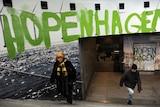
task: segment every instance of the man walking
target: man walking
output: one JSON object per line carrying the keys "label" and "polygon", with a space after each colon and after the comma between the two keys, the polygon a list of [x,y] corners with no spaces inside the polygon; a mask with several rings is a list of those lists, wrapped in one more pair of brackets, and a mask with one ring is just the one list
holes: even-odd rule
{"label": "man walking", "polygon": [[139,72],[137,70],[137,65],[135,64],[133,64],[130,70],[126,71],[122,76],[120,80],[120,84],[119,84],[122,88],[123,84],[124,83],[128,91],[128,98],[127,103],[130,105],[132,105],[132,101],[134,93],[134,89],[137,83],[138,87],[138,92],[140,93],[142,89],[141,86],[141,80],[139,74]]}

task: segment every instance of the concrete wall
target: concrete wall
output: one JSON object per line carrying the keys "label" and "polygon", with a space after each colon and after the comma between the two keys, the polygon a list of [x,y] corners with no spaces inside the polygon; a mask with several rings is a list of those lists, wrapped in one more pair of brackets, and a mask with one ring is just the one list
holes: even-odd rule
{"label": "concrete wall", "polygon": [[83,99],[86,97],[87,93],[88,90],[87,90],[90,84],[90,82],[92,78],[93,73],[95,72],[96,56],[96,47],[95,49],[96,43],[96,38],[88,38],[84,39],[80,39],[79,41],[80,57],[81,74],[82,80],[83,81],[82,88],[82,93]]}
{"label": "concrete wall", "polygon": [[125,68],[128,69],[133,63],[137,64],[139,70],[146,71],[151,71],[160,70],[160,42],[159,33],[149,33],[145,34],[146,33],[142,34],[126,35],[124,37],[124,58]]}

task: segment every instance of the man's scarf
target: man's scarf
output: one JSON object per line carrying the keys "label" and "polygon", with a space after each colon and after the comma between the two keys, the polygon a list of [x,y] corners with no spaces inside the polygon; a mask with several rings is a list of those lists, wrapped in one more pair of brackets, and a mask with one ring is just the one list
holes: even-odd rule
{"label": "man's scarf", "polygon": [[64,76],[68,76],[68,74],[67,70],[65,66],[65,62],[68,60],[64,59],[64,61],[60,63],[58,67],[57,68],[57,76],[60,76],[61,75],[61,71]]}

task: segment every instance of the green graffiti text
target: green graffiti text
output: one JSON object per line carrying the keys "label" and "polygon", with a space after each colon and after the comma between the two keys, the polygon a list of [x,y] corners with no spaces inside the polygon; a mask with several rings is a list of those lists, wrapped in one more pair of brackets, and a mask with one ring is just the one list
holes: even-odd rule
{"label": "green graffiti text", "polygon": [[[72,11],[68,12],[63,12],[59,14],[52,12],[44,12],[42,13],[42,17],[41,19],[36,16],[36,15],[29,12],[22,11],[22,12],[18,14],[18,12],[13,8],[8,8],[8,14],[9,12],[11,18],[7,17],[4,13],[3,18],[4,38],[6,47],[7,47],[8,54],[10,58],[15,58],[16,56],[16,52],[20,53],[24,51],[25,51],[25,43],[27,40],[29,44],[33,46],[37,46],[42,44],[43,42],[48,49],[51,45],[50,34],[50,32],[60,31],[61,29],[62,38],[64,42],[71,42],[77,40],[79,39],[77,38],[90,37],[95,35],[99,36],[102,35],[102,30],[101,28],[103,25],[104,29],[105,35],[111,34],[113,35],[119,33],[117,34],[122,34],[126,33],[128,34],[133,33],[148,32],[152,32],[156,31],[157,23],[160,16],[160,9],[158,9],[154,11],[145,11],[140,14],[134,13],[129,14],[126,18],[124,23],[121,22],[121,18],[117,10],[112,12],[112,17],[109,17],[109,11],[107,10],[104,11],[104,17],[100,17],[99,11],[87,10],[82,10],[79,12]],[[30,25],[28,24],[28,20],[33,23],[33,24],[36,28],[38,33],[34,39],[32,35],[30,35],[34,33],[29,31]],[[70,35],[67,30],[75,28],[79,29],[80,33]],[[135,23],[131,25],[129,24],[133,18],[139,21],[139,24]],[[53,19],[56,23],[51,25],[50,26],[49,19]],[[75,18],[78,20],[76,21],[68,21],[69,18]],[[136,32],[131,30],[130,31],[130,27],[136,28],[137,30]],[[153,17],[153,19],[148,20],[149,15]],[[109,18],[112,18],[110,23]],[[12,24],[10,23],[8,22],[12,22]],[[8,20],[11,19],[11,21]]]}

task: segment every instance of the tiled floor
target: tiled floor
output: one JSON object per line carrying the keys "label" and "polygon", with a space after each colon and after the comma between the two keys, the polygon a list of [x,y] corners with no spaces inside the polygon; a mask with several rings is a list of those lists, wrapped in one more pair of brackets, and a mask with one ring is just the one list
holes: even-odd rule
{"label": "tiled floor", "polygon": [[[119,87],[119,81],[122,74],[123,73],[113,72],[96,72],[93,77],[89,90],[88,95],[86,99],[88,101],[93,101],[107,103],[126,103],[126,100],[128,95],[127,91],[125,87]],[[145,74],[141,75],[142,86],[143,90],[140,94],[139,92],[138,94],[137,87],[135,88],[134,101],[136,103],[153,104],[160,104],[160,85],[159,87],[160,81],[160,76],[155,76],[154,74],[148,75]]]}
{"label": "tiled floor", "polygon": [[107,72],[96,72],[93,77],[93,79],[90,86],[87,98],[85,99],[91,101],[107,102],[109,98],[110,99],[112,97],[116,97],[116,98],[120,96],[117,96],[113,93],[117,93],[117,91],[121,91],[119,89],[119,81],[121,73]]}

